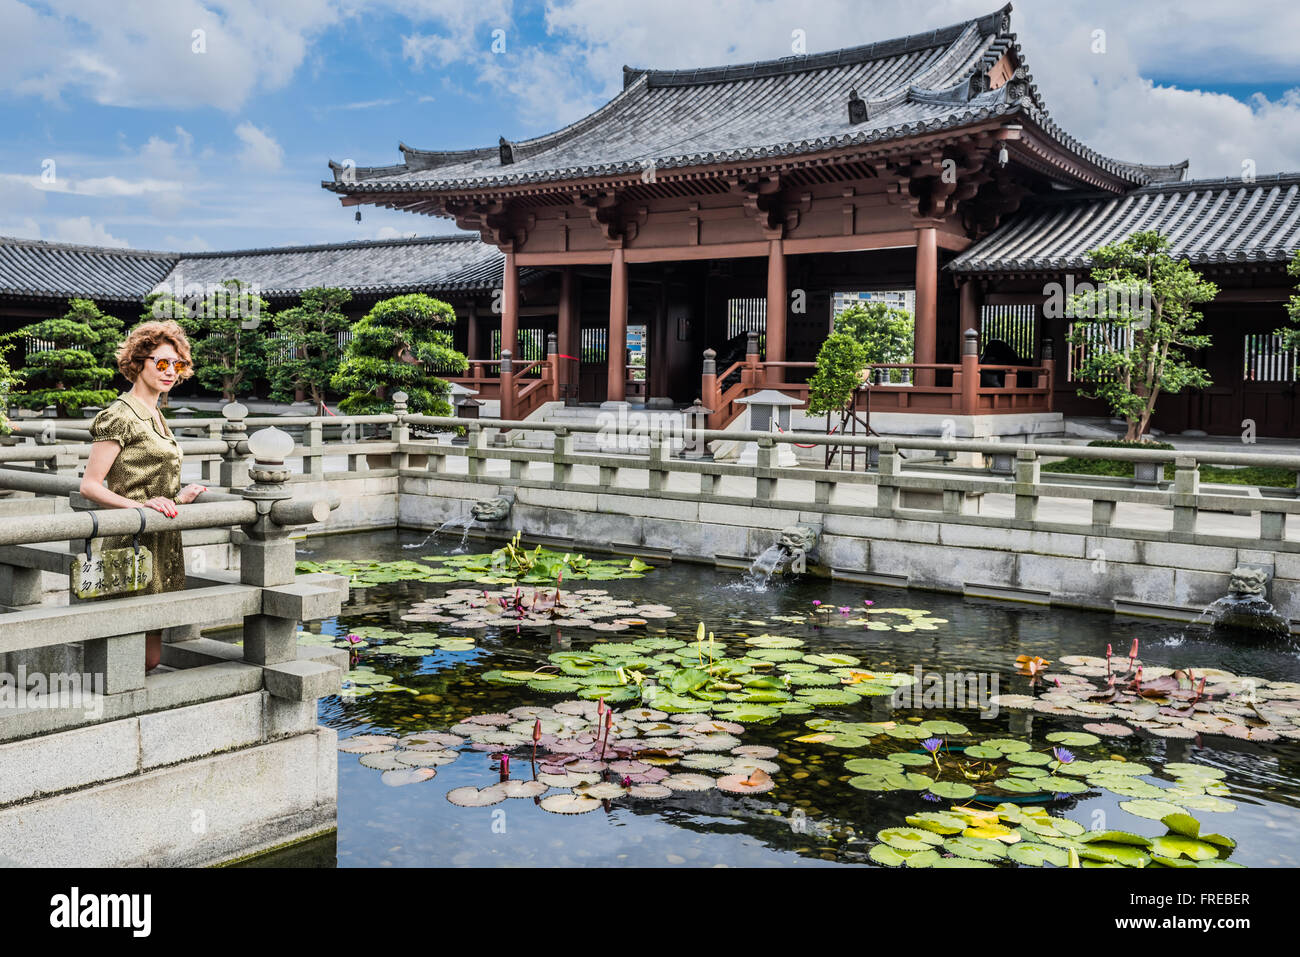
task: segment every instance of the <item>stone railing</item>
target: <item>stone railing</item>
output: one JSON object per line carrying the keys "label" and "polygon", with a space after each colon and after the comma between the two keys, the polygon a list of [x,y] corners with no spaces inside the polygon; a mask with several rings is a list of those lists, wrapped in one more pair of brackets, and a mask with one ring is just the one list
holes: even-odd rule
{"label": "stone railing", "polygon": [[[238,495],[208,492],[170,518],[149,508],[143,512],[143,532],[240,528],[238,573],[188,571],[184,590],[80,602],[72,595],[69,604],[43,604],[43,572],[65,577],[89,537],[129,536],[141,530],[141,513],[131,509],[99,509],[22,514],[17,508],[0,517],[0,660],[7,665],[51,658],[46,652],[83,643],[82,671],[95,675],[113,718],[159,706],[150,697],[157,681],[167,684],[169,706],[264,688],[271,695],[310,709],[312,726],[316,699],[338,689],[341,671],[332,649],[302,658],[297,642],[298,624],[337,615],[347,595],[347,579],[332,575],[296,575],[292,529],[325,521],[339,499],[295,499],[282,462],[236,462],[223,460],[223,479],[244,478]],[[72,505],[90,505],[74,491],[79,481],[72,475],[0,467],[0,486],[50,496],[72,496]],[[0,742],[71,726],[83,720],[78,712],[39,710],[0,714]],[[185,681],[179,686],[174,672],[145,678],[145,633],[165,628],[188,638],[164,645],[163,663],[183,670]],[[23,454],[18,448],[0,449],[0,463],[20,453],[70,472],[77,452],[44,446]],[[243,619],[243,648],[194,636],[200,626]],[[242,662],[248,669],[230,669],[230,662]]]}
{"label": "stone railing", "polygon": [[[1202,487],[1198,465],[1257,466],[1300,470],[1300,456],[1202,451],[1188,452],[1043,444],[1011,445],[991,441],[730,431],[690,428],[674,434],[647,432],[642,453],[623,451],[575,452],[574,436],[607,432],[599,425],[437,417],[408,413],[404,394],[396,394],[394,413],[368,416],[295,416],[247,418],[237,402],[225,407],[222,419],[195,420],[195,427],[220,427],[219,441],[191,440],[195,450],[220,462],[220,485],[235,489],[247,483],[247,430],[262,424],[301,429],[304,439],[285,457],[301,461],[301,474],[286,475],[286,482],[317,482],[369,473],[386,476],[431,475],[451,481],[504,483],[588,492],[596,487],[659,497],[865,515],[1162,540],[1247,545],[1300,551],[1300,543],[1286,538],[1286,519],[1300,510],[1295,489],[1260,490],[1252,487]],[[866,472],[776,465],[778,447],[784,444],[862,449],[874,465]],[[76,472],[87,445],[0,447],[0,472],[7,461],[32,461],[47,472]],[[1041,472],[1042,461],[1067,457],[1117,460],[1134,463],[1136,479]],[[704,452],[712,441],[757,445],[757,466],[711,461]],[[513,444],[528,435],[550,437],[551,448],[524,448]],[[389,429],[387,438],[358,440],[357,433],[370,426]],[[925,466],[906,461],[903,452],[929,452]],[[1007,505],[1001,515],[980,506],[1000,496]],[[326,457],[346,458],[346,468],[325,471]],[[412,438],[412,428],[445,435],[437,438]],[[1147,507],[1147,514],[1126,518],[1127,506]],[[983,468],[951,464],[959,459],[986,462]],[[1174,465],[1174,481],[1163,482],[1164,465]],[[325,440],[325,428],[339,429],[339,440]],[[463,430],[465,437],[449,442],[451,430]],[[874,502],[862,500],[865,489],[874,489]],[[1168,520],[1151,520],[1166,511]]]}
{"label": "stone railing", "polygon": [[[486,420],[471,421],[406,414],[402,424],[435,428],[466,427],[469,441],[463,446],[423,440],[401,440],[402,475],[430,475],[442,480],[624,494],[738,505],[1050,531],[1300,551],[1300,540],[1286,538],[1286,517],[1300,513],[1295,489],[1280,489],[1266,497],[1253,488],[1202,488],[1199,464],[1272,467],[1300,470],[1300,456],[1101,448],[1042,444],[1015,446],[991,442],[687,429],[675,436],[651,432],[647,454],[574,452],[574,435],[606,431],[598,425]],[[875,465],[868,472],[777,466],[777,449],[782,444],[827,445],[865,449]],[[1132,461],[1140,474],[1174,465],[1174,481],[1110,479],[1040,472],[1043,458],[1072,457]],[[756,443],[756,467],[673,455],[673,437],[691,451],[716,441]],[[551,449],[503,446],[493,441],[496,430],[550,434],[555,438]],[[941,463],[910,468],[901,455],[905,449],[932,452]],[[984,469],[941,464],[943,457],[983,455],[988,464]],[[980,507],[984,497],[1004,496],[1008,506],[1002,515]],[[1127,525],[1123,520],[1125,506],[1152,506]],[[1172,512],[1166,524],[1151,521],[1158,509]],[[859,489],[874,488],[875,503],[863,501]],[[503,471],[489,469],[498,460],[507,463]],[[415,455],[425,464],[409,467]]]}

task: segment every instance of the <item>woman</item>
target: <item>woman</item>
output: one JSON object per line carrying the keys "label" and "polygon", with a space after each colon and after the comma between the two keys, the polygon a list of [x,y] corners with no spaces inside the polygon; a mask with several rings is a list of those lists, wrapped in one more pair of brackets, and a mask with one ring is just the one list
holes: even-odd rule
{"label": "woman", "polygon": [[[147,506],[175,518],[178,505],[192,503],[207,487],[193,483],[180,488],[182,451],[157,406],[160,395],[192,374],[190,347],[182,328],[174,321],[148,321],[134,328],[117,350],[118,369],[133,386],[97,414],[90,427],[93,444],[79,491],[84,497],[105,507],[132,508]],[[153,555],[152,579],[139,595],[184,589],[185,571],[180,530],[144,533],[138,543]],[[161,630],[146,634],[146,672],[157,666],[161,658]],[[103,549],[132,547],[133,536],[106,537]]]}

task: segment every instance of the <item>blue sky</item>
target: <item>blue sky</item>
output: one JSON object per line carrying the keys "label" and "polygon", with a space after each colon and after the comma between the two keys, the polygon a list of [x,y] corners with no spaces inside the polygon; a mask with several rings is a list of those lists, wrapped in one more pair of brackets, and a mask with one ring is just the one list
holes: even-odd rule
{"label": "blue sky", "polygon": [[[465,148],[536,135],[573,121],[603,103],[621,87],[620,65],[687,67],[789,55],[793,30],[805,31],[809,53],[911,33],[991,12],[994,0],[941,0],[923,7],[905,2],[758,0],[554,1],[328,0],[126,0],[0,1],[0,234],[162,249],[225,249],[455,231],[451,222],[365,207],[361,225],[319,186],[329,158],[373,166],[398,162],[397,141],[424,148]],[[1248,160],[1262,173],[1300,169],[1300,4],[1253,2],[1249,17],[1207,0],[1168,5],[1102,0],[1081,6],[1030,0],[1016,5],[1012,22],[1049,108],[1063,127],[1103,153],[1134,161],[1167,162],[1190,158],[1194,176],[1236,176]],[[203,30],[202,52],[195,52],[194,30]]]}

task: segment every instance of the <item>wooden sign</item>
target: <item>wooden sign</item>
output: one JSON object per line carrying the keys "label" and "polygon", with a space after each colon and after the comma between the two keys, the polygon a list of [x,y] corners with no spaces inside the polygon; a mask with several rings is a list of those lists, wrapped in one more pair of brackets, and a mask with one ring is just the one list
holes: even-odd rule
{"label": "wooden sign", "polygon": [[89,558],[82,556],[73,561],[71,569],[71,588],[78,598],[84,599],[139,592],[149,585],[153,574],[153,556],[148,548],[142,547],[138,549],[129,548],[98,550],[93,548]]}

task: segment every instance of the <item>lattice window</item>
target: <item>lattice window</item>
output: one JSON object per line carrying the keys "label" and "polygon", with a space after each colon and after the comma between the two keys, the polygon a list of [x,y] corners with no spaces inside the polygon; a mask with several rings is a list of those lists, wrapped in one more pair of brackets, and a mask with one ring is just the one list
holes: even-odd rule
{"label": "lattice window", "polygon": [[760,352],[766,325],[766,298],[735,298],[727,300],[727,339],[752,331],[760,335]]}
{"label": "lattice window", "polygon": [[1067,382],[1080,381],[1078,372],[1089,359],[1096,355],[1117,350],[1126,350],[1132,347],[1132,328],[1114,323],[1087,323],[1071,324],[1067,332],[1067,338],[1072,343],[1076,329],[1085,330],[1085,341],[1080,345],[1069,344],[1067,350]]}
{"label": "lattice window", "polygon": [[1300,364],[1300,350],[1284,350],[1279,337],[1269,334],[1245,334],[1243,348],[1243,377],[1244,381],[1293,383],[1297,381],[1298,364]]}
{"label": "lattice window", "polygon": [[602,327],[582,327],[580,335],[580,349],[581,363],[585,365],[604,365],[607,360],[607,354],[608,330]]}
{"label": "lattice window", "polygon": [[981,307],[980,324],[980,354],[984,354],[990,340],[1000,340],[1008,344],[1020,359],[1035,360],[1037,356],[1037,339],[1038,309],[1034,304],[999,305],[985,305]]}

